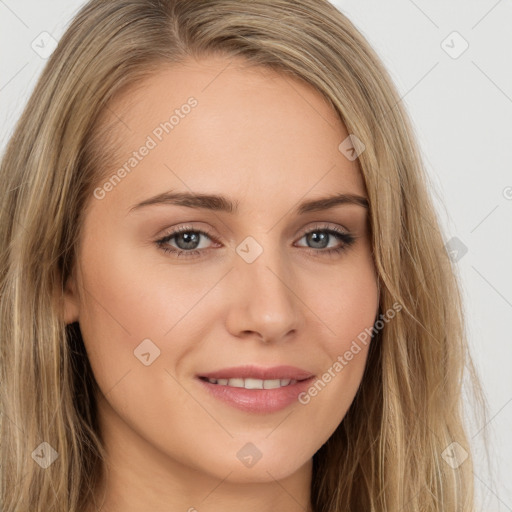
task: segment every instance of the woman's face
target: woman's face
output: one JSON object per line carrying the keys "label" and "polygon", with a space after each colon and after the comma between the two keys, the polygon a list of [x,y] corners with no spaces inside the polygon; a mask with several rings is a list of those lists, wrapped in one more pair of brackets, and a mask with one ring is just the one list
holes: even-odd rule
{"label": "woman's face", "polygon": [[[162,472],[188,471],[233,482],[273,482],[310,467],[311,457],[337,428],[353,400],[363,374],[368,346],[350,349],[359,334],[373,326],[378,310],[378,295],[366,206],[348,201],[306,207],[309,202],[349,194],[366,197],[364,183],[355,163],[338,148],[349,134],[321,95],[306,84],[265,69],[244,68],[239,61],[212,58],[163,69],[139,88],[121,97],[109,107],[109,116],[120,119],[116,129],[119,150],[117,163],[97,186],[88,206],[74,277],[67,282],[65,322],[79,321],[88,356],[102,395],[98,399],[101,427],[108,451],[138,469],[158,466]],[[208,375],[235,379],[207,384],[201,377]],[[225,376],[220,369],[251,366],[245,375],[240,368]],[[309,381],[281,386],[294,377]],[[277,366],[295,367],[287,372]]]}

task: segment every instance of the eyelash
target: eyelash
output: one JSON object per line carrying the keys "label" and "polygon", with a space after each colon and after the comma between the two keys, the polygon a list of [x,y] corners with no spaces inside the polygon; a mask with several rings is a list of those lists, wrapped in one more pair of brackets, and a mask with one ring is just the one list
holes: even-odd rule
{"label": "eyelash", "polygon": [[[206,236],[212,240],[216,240],[207,230],[197,229],[190,226],[181,226],[155,242],[159,249],[167,253],[172,253],[177,258],[185,257],[186,258],[200,256],[201,253],[210,249],[183,250],[169,247],[167,243],[177,235],[184,233],[197,233]],[[325,232],[344,242],[340,247],[327,249],[317,249],[304,247],[310,250],[307,252],[321,253],[321,255],[334,256],[343,252],[349,248],[355,241],[357,237],[341,230],[339,228],[327,226],[318,226],[304,233],[301,238],[315,232]]]}

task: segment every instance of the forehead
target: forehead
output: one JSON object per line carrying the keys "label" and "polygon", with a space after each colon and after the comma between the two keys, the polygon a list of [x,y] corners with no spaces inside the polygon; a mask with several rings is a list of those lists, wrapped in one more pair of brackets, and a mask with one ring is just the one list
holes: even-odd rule
{"label": "forehead", "polygon": [[124,165],[123,178],[111,195],[133,203],[149,195],[162,193],[169,189],[207,193],[222,192],[237,199],[253,197],[256,205],[263,193],[267,199],[287,196],[291,201],[307,194],[341,192],[365,195],[364,183],[356,162],[348,160],[337,147],[349,135],[336,113],[324,97],[309,84],[266,68],[250,66],[241,60],[220,57],[189,61],[165,66],[134,88],[126,91],[112,103],[106,113],[113,121],[116,150],[115,162],[106,172],[107,179]]}

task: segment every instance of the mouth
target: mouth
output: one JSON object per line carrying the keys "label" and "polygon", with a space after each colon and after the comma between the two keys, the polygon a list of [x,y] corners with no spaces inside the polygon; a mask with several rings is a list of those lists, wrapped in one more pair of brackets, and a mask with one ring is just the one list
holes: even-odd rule
{"label": "mouth", "polygon": [[210,383],[211,384],[237,388],[254,389],[276,389],[289,386],[292,386],[298,382],[303,382],[312,378],[298,379],[270,379],[244,378],[238,377],[226,379],[216,379],[214,378],[198,377],[202,380]]}
{"label": "mouth", "polygon": [[[231,380],[239,382],[234,386],[241,387],[240,380],[248,380],[254,384],[260,384],[256,381],[287,381],[302,381],[315,375],[311,372],[294,366],[284,365],[269,367],[248,364],[243,366],[225,368],[197,375],[199,378],[212,379],[225,385],[224,380]],[[276,382],[272,383],[276,386]]]}
{"label": "mouth", "polygon": [[305,392],[315,378],[313,373],[291,366],[283,366],[267,368],[248,365],[243,367],[229,368],[195,376],[197,380],[208,395],[244,412],[266,414],[281,410],[297,402],[300,394]]}

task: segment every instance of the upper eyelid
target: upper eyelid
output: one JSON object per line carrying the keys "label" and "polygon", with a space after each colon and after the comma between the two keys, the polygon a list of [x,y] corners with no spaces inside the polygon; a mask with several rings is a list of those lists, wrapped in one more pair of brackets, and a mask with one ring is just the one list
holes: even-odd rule
{"label": "upper eyelid", "polygon": [[[182,232],[198,232],[214,241],[218,241],[216,235],[212,233],[208,229],[185,224],[172,228],[169,232],[161,236],[157,240],[158,243],[167,239],[170,240]],[[352,232],[343,226],[329,224],[327,221],[316,221],[318,222],[309,227],[302,229],[300,237],[301,238],[312,231],[318,230],[320,231],[324,230],[327,231],[331,230],[336,231],[339,229],[340,233],[355,236]]]}

